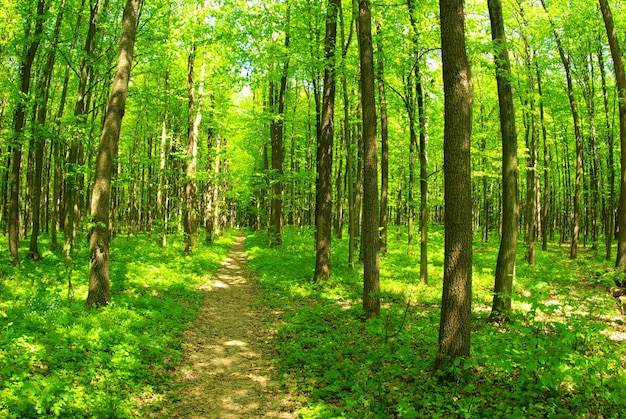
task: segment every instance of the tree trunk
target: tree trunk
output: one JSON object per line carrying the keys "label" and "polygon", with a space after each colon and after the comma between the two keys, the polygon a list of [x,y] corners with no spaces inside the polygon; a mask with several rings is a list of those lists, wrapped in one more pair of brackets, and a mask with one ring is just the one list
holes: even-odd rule
{"label": "tree trunk", "polygon": [[441,37],[444,92],[444,113],[445,117],[444,134],[444,160],[445,206],[444,222],[445,228],[445,242],[444,271],[439,340],[435,369],[444,369],[451,365],[455,358],[470,356],[472,281],[472,212],[467,210],[471,188],[470,145],[472,121],[472,86],[471,71],[465,47],[464,16],[464,7],[463,0],[440,0]]}
{"label": "tree trunk", "polygon": [[621,164],[620,175],[620,189],[618,213],[617,219],[618,233],[618,244],[616,260],[616,268],[626,264],[626,74],[621,49],[619,43],[617,34],[608,0],[600,0],[600,6],[604,21],[614,66],[618,94],[620,131]]}
{"label": "tree trunk", "polygon": [[359,9],[358,32],[360,55],[360,72],[362,107],[364,165],[363,210],[363,225],[362,238],[364,273],[363,308],[368,318],[378,317],[380,312],[379,279],[379,232],[378,173],[376,111],[374,83],[374,71],[370,0],[359,0]]}
{"label": "tree trunk", "polygon": [[325,51],[324,89],[321,122],[321,131],[317,151],[317,170],[318,174],[317,185],[316,210],[316,262],[314,276],[314,283],[329,279],[331,274],[331,241],[332,233],[331,229],[332,217],[332,165],[334,126],[335,78],[335,54],[337,19],[338,10],[341,6],[340,0],[329,0],[327,5]]}
{"label": "tree trunk", "polygon": [[184,221],[184,229],[185,239],[183,252],[187,254],[191,254],[196,243],[197,225],[197,184],[195,179],[197,167],[197,149],[199,132],[199,128],[202,118],[202,108],[204,81],[206,69],[206,61],[204,55],[202,61],[201,72],[198,89],[197,104],[195,97],[194,74],[195,55],[196,49],[194,44],[192,52],[189,57],[188,66],[189,125],[188,140],[186,156],[186,173],[185,196]]}
{"label": "tree trunk", "polygon": [[[284,62],[280,82],[280,86],[276,114],[272,122],[271,151],[272,149],[271,163],[275,178],[272,187],[270,230],[270,245],[275,246],[282,244],[283,217],[283,167],[284,157],[283,144],[284,124],[283,120],[289,63],[289,56],[286,56]],[[285,50],[288,51],[290,44],[290,5],[287,1],[287,8],[285,42]]]}
{"label": "tree trunk", "polygon": [[86,119],[88,108],[85,96],[87,93],[87,84],[91,70],[90,70],[94,57],[94,44],[97,26],[102,0],[97,0],[91,9],[90,18],[90,22],[84,48],[84,56],[81,63],[77,97],[75,104],[74,115],[76,119],[77,128],[73,134],[74,139],[71,144],[67,163],[68,171],[66,175],[64,198],[65,219],[64,220],[64,254],[67,259],[71,259],[75,236],[75,226],[78,215],[77,194],[78,196],[78,168],[82,134],[80,128],[85,126]]}
{"label": "tree trunk", "polygon": [[96,163],[91,205],[90,253],[89,274],[89,291],[86,303],[87,307],[107,306],[110,302],[110,282],[109,273],[110,251],[110,230],[109,209],[111,178],[118,146],[122,119],[124,112],[132,64],[140,0],[127,0],[123,17],[119,54],[101,137]]}
{"label": "tree trunk", "polygon": [[45,0],[39,0],[37,4],[37,13],[34,33],[32,35],[32,40],[26,51],[20,70],[20,91],[23,97],[18,101],[14,119],[14,132],[15,138],[12,147],[12,167],[9,182],[10,186],[9,207],[9,248],[13,266],[19,263],[18,251],[20,234],[19,229],[19,210],[20,178],[22,154],[22,135],[25,124],[26,114],[25,110],[26,106],[25,101],[29,94],[32,67],[43,30],[43,26],[45,10]]}
{"label": "tree trunk", "polygon": [[387,107],[385,90],[384,71],[383,42],[382,37],[380,34],[382,25],[380,23],[377,28],[379,35],[377,45],[377,70],[378,90],[380,106],[381,140],[381,188],[380,211],[380,250],[381,254],[385,254],[387,250],[388,220],[388,195],[389,173],[389,153],[388,126]]}
{"label": "tree trunk", "polygon": [[[567,56],[559,35],[554,25],[550,19],[554,37],[565,72],[568,92],[568,97],[572,115],[574,127],[576,152],[576,171],[574,189],[574,193],[572,233],[570,248],[570,259],[574,259],[577,257],[579,236],[581,221],[581,210],[580,206],[582,177],[583,173],[582,136],[576,102],[573,87],[572,77],[571,73],[570,60]],[[547,9],[545,4],[545,0],[540,1],[547,14]]]}
{"label": "tree trunk", "polygon": [[59,10],[57,15],[53,37],[51,43],[51,49],[48,55],[38,90],[40,94],[41,100],[37,108],[37,119],[35,133],[35,171],[33,177],[33,187],[32,202],[33,220],[29,251],[29,257],[36,261],[41,257],[38,247],[38,238],[40,230],[40,217],[42,182],[42,171],[44,163],[43,158],[46,139],[44,132],[48,110],[49,89],[53,69],[55,61],[56,48],[62,21],[65,2],[64,0],[59,6]]}
{"label": "tree trunk", "polygon": [[511,297],[513,278],[515,274],[515,263],[517,247],[519,217],[518,184],[517,134],[515,124],[515,114],[512,87],[510,80],[511,71],[502,13],[502,6],[500,0],[489,0],[488,4],[491,24],[499,102],[500,120],[502,143],[502,233],[496,268],[493,303],[491,317],[498,317],[511,310]]}

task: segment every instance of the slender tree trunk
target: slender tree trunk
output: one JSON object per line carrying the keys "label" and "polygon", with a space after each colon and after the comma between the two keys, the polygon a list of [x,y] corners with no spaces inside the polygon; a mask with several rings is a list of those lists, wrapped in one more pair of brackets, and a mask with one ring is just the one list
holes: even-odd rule
{"label": "slender tree trunk", "polygon": [[340,0],[329,0],[327,5],[325,49],[324,89],[321,122],[321,132],[317,152],[317,170],[318,174],[317,185],[316,212],[316,263],[314,275],[314,283],[329,279],[331,274],[331,243],[332,233],[331,229],[332,217],[332,162],[334,130],[334,108],[336,84],[335,79],[335,52],[338,9],[342,6]]}
{"label": "slender tree trunk", "polygon": [[156,198],[156,216],[159,221],[158,243],[160,247],[165,247],[167,242],[167,225],[166,220],[167,218],[165,209],[166,207],[166,197],[164,196],[165,182],[166,151],[167,149],[167,131],[169,100],[169,68],[167,67],[165,75],[164,88],[166,96],[165,105],[161,125],[161,134],[159,162],[157,193]]}
{"label": "slender tree trunk", "polygon": [[[272,185],[271,213],[270,226],[270,243],[273,247],[282,244],[282,234],[284,217],[283,212],[283,169],[284,155],[283,146],[284,124],[283,120],[289,63],[289,55],[284,60],[280,82],[280,88],[278,96],[277,111],[272,122],[273,128],[272,142],[271,146],[272,154],[271,158],[272,170],[276,178]],[[285,41],[284,45],[288,55],[290,43],[290,5],[289,0],[287,0],[287,8]]]}
{"label": "slender tree trunk", "polygon": [[380,240],[379,236],[378,169],[377,144],[376,111],[374,80],[373,46],[372,39],[370,0],[359,0],[359,18],[358,32],[360,55],[360,71],[362,107],[364,165],[363,210],[363,235],[362,239],[364,271],[363,307],[368,318],[376,317],[380,314],[379,277],[379,248]]}
{"label": "slender tree trunk", "polygon": [[[561,42],[561,39],[552,22],[551,23],[553,33],[564,69],[567,81],[568,95],[574,126],[576,151],[576,172],[574,188],[574,193],[572,233],[570,248],[570,258],[574,260],[577,256],[579,236],[581,223],[581,210],[580,206],[581,192],[581,185],[583,172],[582,137],[576,101],[573,88],[570,61]],[[547,13],[545,0],[541,0],[542,6]]]}
{"label": "slender tree trunk", "polygon": [[[380,250],[381,254],[385,254],[387,250],[388,222],[388,195],[389,173],[389,151],[388,128],[387,106],[386,99],[384,75],[384,67],[383,44],[382,36],[379,36],[377,44],[377,75],[380,112],[381,136],[381,188],[380,211]],[[382,27],[380,23],[377,28],[377,32],[380,34]]]}
{"label": "slender tree trunk", "polygon": [[603,102],[604,106],[605,124],[606,136],[608,148],[607,159],[607,165],[606,170],[608,173],[609,192],[608,197],[603,196],[604,228],[606,253],[605,254],[606,261],[611,259],[611,249],[615,233],[615,185],[614,162],[614,139],[610,115],[607,89],[606,76],[603,53],[601,47],[596,51],[601,78]]}
{"label": "slender tree trunk", "polygon": [[470,195],[471,187],[470,142],[471,137],[473,93],[471,71],[465,45],[464,14],[463,0],[440,0],[440,9],[444,95],[445,104],[444,147],[445,211],[444,217],[445,239],[444,273],[438,350],[435,365],[435,369],[445,369],[457,358],[470,356],[472,283],[472,214],[467,209],[467,201],[472,202]]}
{"label": "slender tree trunk", "polygon": [[94,56],[94,44],[97,27],[97,23],[102,3],[102,0],[96,0],[91,9],[90,16],[90,22],[84,48],[84,56],[81,64],[77,98],[75,103],[74,114],[76,120],[77,128],[73,134],[74,139],[71,144],[67,163],[68,171],[66,174],[64,197],[64,208],[65,212],[64,227],[64,254],[67,259],[71,259],[72,251],[74,245],[76,220],[78,216],[78,166],[80,163],[82,129],[85,126],[88,108],[86,98],[88,81],[91,70],[91,66]]}
{"label": "slender tree trunk", "polygon": [[535,62],[535,66],[539,99],[539,115],[542,134],[543,156],[543,182],[542,215],[541,217],[542,221],[541,235],[542,233],[542,250],[546,252],[548,238],[550,207],[550,184],[548,176],[549,175],[549,171],[548,167],[550,159],[547,144],[547,132],[545,118],[543,95],[541,79],[541,75],[538,64]]}
{"label": "slender tree trunk", "polygon": [[62,21],[65,2],[66,1],[62,0],[57,15],[53,37],[51,43],[51,49],[48,55],[39,87],[41,101],[38,105],[37,109],[36,136],[34,139],[35,143],[35,171],[33,177],[33,184],[32,205],[33,217],[32,230],[30,242],[29,255],[35,261],[39,260],[41,256],[38,247],[38,238],[40,230],[40,215],[42,183],[42,171],[44,163],[43,158],[46,139],[44,132],[48,110],[48,104],[50,83],[55,60],[56,48]]}
{"label": "slender tree trunk", "polygon": [[352,37],[352,24],[349,38],[346,41],[344,22],[343,7],[339,11],[341,32],[342,54],[342,59],[341,63],[342,67],[341,77],[341,81],[343,97],[344,125],[344,130],[343,134],[345,143],[346,155],[346,178],[347,186],[346,190],[348,201],[348,233],[349,237],[348,250],[348,265],[350,269],[354,269],[354,251],[356,240],[356,225],[355,200],[355,189],[352,141],[351,136],[349,106],[350,106],[345,67],[345,63],[349,45]]}
{"label": "slender tree trunk", "polygon": [[491,24],[499,102],[501,135],[502,141],[502,233],[496,268],[493,303],[491,316],[496,318],[506,314],[511,308],[511,297],[513,278],[515,274],[515,263],[517,247],[519,217],[518,182],[517,137],[515,123],[515,113],[512,88],[510,78],[511,71],[502,13],[502,6],[500,0],[488,0]]}
{"label": "slender tree trunk", "polygon": [[185,195],[184,226],[185,240],[183,252],[187,254],[191,254],[196,244],[197,226],[197,184],[195,179],[197,167],[197,148],[198,144],[199,128],[202,118],[202,108],[204,81],[206,70],[206,61],[204,55],[202,58],[201,72],[198,89],[197,104],[195,96],[194,74],[195,52],[195,45],[189,58],[188,67],[189,109],[189,125],[188,140],[186,158],[186,176]]}
{"label": "slender tree trunk", "polygon": [[38,0],[35,29],[32,35],[32,40],[26,51],[20,70],[20,91],[23,97],[17,104],[14,119],[14,131],[15,139],[12,145],[12,167],[9,182],[10,187],[9,204],[9,248],[13,266],[19,263],[18,253],[20,233],[19,230],[19,214],[20,178],[22,154],[22,135],[25,124],[26,114],[25,110],[27,105],[25,101],[29,94],[32,68],[36,53],[40,44],[40,39],[43,32],[43,27],[45,8],[45,0]]}
{"label": "slender tree trunk", "polygon": [[415,76],[419,131],[419,145],[418,150],[420,166],[420,264],[420,282],[424,285],[428,284],[428,226],[429,218],[428,195],[428,155],[427,151],[428,141],[428,119],[425,100],[426,96],[423,86],[421,73],[420,69],[418,47],[418,29],[414,11],[414,4],[412,0],[407,0],[410,20],[413,31],[415,65],[414,70]]}
{"label": "slender tree trunk", "polygon": [[618,244],[616,262],[616,268],[626,264],[626,75],[625,68],[616,30],[613,19],[608,0],[600,0],[600,6],[604,21],[614,66],[617,87],[619,99],[620,143],[621,152],[620,157],[621,166],[620,173],[620,191],[617,221],[618,229]]}
{"label": "slender tree trunk", "polygon": [[96,161],[94,184],[91,202],[90,257],[89,270],[89,291],[86,303],[86,307],[95,307],[108,305],[111,299],[110,292],[109,266],[110,260],[110,229],[109,208],[111,179],[118,147],[122,118],[124,113],[132,63],[137,24],[137,18],[140,0],[127,0],[122,21],[122,34],[120,42],[120,49],[106,115],[100,140],[100,144]]}

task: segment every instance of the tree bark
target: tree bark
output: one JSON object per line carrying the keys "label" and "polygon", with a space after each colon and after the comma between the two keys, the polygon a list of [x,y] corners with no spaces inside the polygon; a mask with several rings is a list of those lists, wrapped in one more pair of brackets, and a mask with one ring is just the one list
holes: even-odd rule
{"label": "tree bark", "polygon": [[38,49],[43,28],[45,8],[45,0],[38,0],[35,29],[32,35],[32,40],[26,51],[20,70],[20,91],[23,97],[18,101],[14,117],[14,132],[15,138],[12,147],[12,167],[9,182],[10,187],[9,204],[9,248],[13,266],[17,265],[19,261],[18,251],[20,234],[19,229],[19,210],[20,178],[22,154],[22,135],[25,124],[26,114],[25,110],[26,106],[25,101],[29,94],[30,88],[32,66]]}
{"label": "tree bark", "polygon": [[64,227],[64,247],[63,251],[66,259],[71,259],[75,236],[75,227],[78,214],[77,196],[78,194],[78,166],[80,163],[82,129],[85,125],[87,112],[87,102],[85,97],[87,93],[87,85],[89,78],[94,55],[94,44],[97,27],[97,23],[102,3],[102,0],[96,0],[90,12],[90,22],[86,39],[85,38],[84,56],[81,63],[77,97],[75,104],[74,113],[76,120],[77,128],[73,134],[74,139],[71,144],[67,163],[68,171],[66,174],[64,197],[64,208],[65,212]]}
{"label": "tree bark", "polygon": [[378,173],[376,111],[374,83],[374,71],[370,0],[359,0],[359,21],[358,31],[360,55],[360,72],[362,107],[363,141],[364,158],[363,215],[362,246],[364,273],[363,308],[368,318],[378,317],[380,312],[379,279],[379,240]]}
{"label": "tree bark", "polygon": [[515,114],[512,87],[510,80],[511,71],[502,13],[502,6],[500,0],[489,0],[488,5],[491,23],[499,101],[500,121],[502,144],[502,233],[496,268],[493,302],[491,316],[498,317],[511,310],[511,296],[517,247],[519,216],[518,185],[517,134],[515,124]]}
{"label": "tree bark", "polygon": [[331,229],[332,217],[332,164],[334,129],[334,108],[336,84],[335,77],[335,55],[337,20],[338,11],[341,6],[340,0],[329,0],[327,7],[325,45],[325,54],[324,87],[321,122],[321,132],[317,152],[317,170],[318,174],[317,185],[316,212],[316,262],[314,274],[314,283],[329,279],[331,274],[331,243],[332,233]]}
{"label": "tree bark", "polygon": [[619,99],[620,145],[621,149],[620,160],[621,164],[620,175],[620,189],[618,213],[617,217],[618,235],[618,244],[616,260],[616,268],[626,264],[626,75],[625,68],[616,30],[613,19],[608,0],[599,0],[600,6],[604,21],[614,66],[617,88]]}
{"label": "tree bark", "polygon": [[122,120],[124,114],[129,81],[131,72],[140,0],[127,0],[123,16],[120,49],[110,96],[108,102],[96,163],[91,205],[90,252],[89,275],[89,291],[86,303],[87,307],[107,306],[110,302],[110,280],[109,276],[110,254],[110,231],[109,208],[111,181],[115,157],[117,152]]}
{"label": "tree bark", "polygon": [[463,0],[440,0],[441,39],[444,89],[444,134],[445,242],[444,271],[441,314],[439,333],[439,342],[435,365],[435,369],[445,369],[457,358],[470,356],[472,281],[472,213],[468,209],[468,203],[473,201],[469,196],[471,188],[470,143],[471,136],[473,91],[471,71],[465,45],[464,16],[464,7]]}
{"label": "tree bark", "polygon": [[389,151],[388,128],[387,106],[385,89],[383,45],[382,35],[380,33],[382,27],[380,23],[377,27],[377,31],[379,35],[377,43],[377,73],[378,89],[380,112],[381,136],[381,185],[380,208],[380,250],[381,254],[385,254],[387,250],[388,220],[388,196],[389,174]]}

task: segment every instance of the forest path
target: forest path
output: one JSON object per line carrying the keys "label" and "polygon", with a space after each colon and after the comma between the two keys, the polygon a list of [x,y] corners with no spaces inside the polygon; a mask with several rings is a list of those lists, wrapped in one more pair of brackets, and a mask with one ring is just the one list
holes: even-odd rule
{"label": "forest path", "polygon": [[274,350],[270,342],[272,333],[263,320],[270,314],[263,306],[256,304],[258,288],[250,279],[251,275],[247,268],[247,259],[244,246],[245,237],[240,234],[217,273],[202,288],[205,298],[197,318],[185,333],[183,347],[184,359],[175,371],[176,382],[181,385],[175,391],[175,403],[162,412],[164,417],[197,419],[204,418],[214,419],[255,418],[295,418],[297,414],[293,400],[288,394],[282,394],[275,378],[276,370],[271,360],[274,356]]}

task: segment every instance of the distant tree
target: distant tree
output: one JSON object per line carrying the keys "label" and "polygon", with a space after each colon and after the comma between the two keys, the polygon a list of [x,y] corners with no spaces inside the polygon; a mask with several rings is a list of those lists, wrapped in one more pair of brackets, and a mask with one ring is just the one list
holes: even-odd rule
{"label": "distant tree", "polygon": [[341,6],[341,0],[329,0],[327,7],[325,45],[324,91],[322,100],[321,131],[317,152],[317,169],[318,175],[315,217],[316,229],[316,263],[314,275],[314,282],[329,279],[331,274],[331,247],[332,197],[332,167],[334,127],[334,109],[336,85],[335,74],[335,53],[337,29],[337,21],[338,11]]}
{"label": "distant tree", "polygon": [[444,273],[438,348],[435,367],[442,370],[459,357],[466,357],[470,355],[470,339],[472,288],[472,214],[469,193],[472,189],[470,159],[473,91],[471,71],[465,45],[464,8],[464,0],[440,0],[441,39],[445,106],[444,111],[445,122],[444,135],[445,242]]}
{"label": "distant tree", "polygon": [[379,232],[378,181],[377,134],[376,105],[375,101],[373,47],[372,36],[370,0],[359,0],[359,10],[358,31],[360,54],[360,69],[362,111],[364,163],[363,187],[362,249],[364,269],[364,281],[363,308],[368,318],[377,317],[380,312],[379,281],[379,247],[380,243]]}
{"label": "distant tree", "polygon": [[499,102],[500,116],[500,126],[502,141],[502,228],[501,239],[496,268],[494,291],[492,310],[492,316],[498,317],[511,308],[511,295],[517,249],[519,216],[518,183],[517,135],[515,125],[515,113],[511,80],[511,70],[502,14],[501,0],[488,0],[488,6],[490,15]]}
{"label": "distant tree", "polygon": [[132,65],[137,26],[137,17],[141,0],[127,0],[123,16],[119,54],[104,122],[95,168],[94,184],[91,203],[90,253],[89,272],[89,291],[86,303],[86,307],[103,306],[110,304],[110,280],[109,276],[110,254],[110,225],[109,212],[111,181],[114,165],[114,160],[117,152],[122,120],[125,110],[128,87]]}

